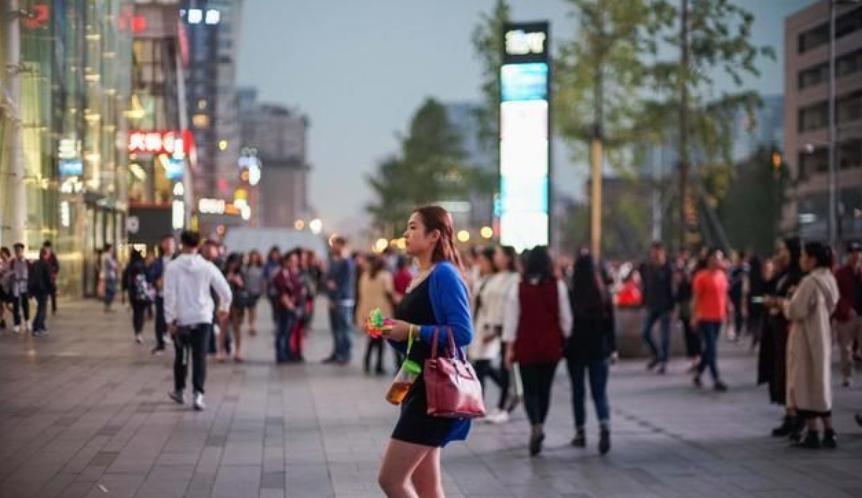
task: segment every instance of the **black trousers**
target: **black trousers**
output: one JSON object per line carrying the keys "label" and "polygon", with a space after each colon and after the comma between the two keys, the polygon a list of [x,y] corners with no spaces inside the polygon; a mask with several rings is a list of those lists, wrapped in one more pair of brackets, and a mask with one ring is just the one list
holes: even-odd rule
{"label": "black trousers", "polygon": [[132,313],[132,317],[134,333],[136,334],[141,334],[143,329],[145,318],[145,314],[147,307],[147,303],[139,301],[131,301]]}
{"label": "black trousers", "polygon": [[474,369],[481,386],[484,395],[485,389],[485,381],[489,376],[493,382],[499,386],[502,386],[503,370],[498,369],[493,367],[491,359],[483,359],[481,360],[477,360],[473,362]]}
{"label": "black trousers", "polygon": [[33,323],[33,331],[46,330],[45,322],[47,311],[47,301],[49,296],[45,294],[35,294],[37,306],[35,317]]}
{"label": "black trousers", "polygon": [[51,304],[52,313],[56,313],[57,309],[57,287],[56,282],[52,282],[50,294]]}
{"label": "black trousers", "polygon": [[21,324],[21,315],[23,310],[23,319],[26,323],[30,318],[30,307],[28,294],[23,292],[17,297],[13,297],[13,315],[14,325],[17,326]]}
{"label": "black trousers", "polygon": [[498,384],[500,388],[500,394],[497,406],[499,410],[505,410],[507,407],[511,382],[511,373],[506,366],[505,361],[506,352],[508,347],[512,346],[502,342],[501,347],[498,373],[499,371],[499,380]]}
{"label": "black trousers", "polygon": [[543,424],[547,416],[549,410],[551,395],[551,390],[554,378],[554,374],[557,366],[557,362],[552,363],[524,365],[520,365],[520,369],[524,392],[524,404],[527,415],[531,425]]}
{"label": "black trousers", "polygon": [[687,358],[691,359],[700,356],[701,352],[701,339],[697,330],[693,328],[689,319],[680,318],[680,322],[682,327]]}
{"label": "black trousers", "polygon": [[372,356],[376,351],[377,356],[376,363],[376,372],[383,372],[384,341],[382,337],[376,338],[369,337],[367,341],[364,358],[364,371],[369,373]]}
{"label": "black trousers", "polygon": [[156,349],[164,349],[165,347],[164,335],[167,331],[167,325],[165,321],[164,306],[164,300],[162,296],[157,296],[155,302],[155,321],[154,319],[155,327],[154,327],[156,342]]}
{"label": "black trousers", "polygon": [[192,362],[192,383],[194,392],[204,393],[204,386],[206,378],[206,363],[207,345],[212,328],[209,322],[186,327],[180,327],[174,338],[175,351],[174,368],[174,384],[177,391],[185,390],[189,362]]}

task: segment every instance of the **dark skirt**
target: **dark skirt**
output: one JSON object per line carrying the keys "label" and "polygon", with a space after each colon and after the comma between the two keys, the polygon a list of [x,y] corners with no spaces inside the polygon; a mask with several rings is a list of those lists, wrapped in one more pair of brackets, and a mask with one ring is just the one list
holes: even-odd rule
{"label": "dark skirt", "polygon": [[470,427],[470,419],[455,419],[436,417],[427,415],[427,404],[425,384],[421,374],[411,388],[401,406],[401,414],[391,436],[395,440],[432,447],[443,447],[448,443],[455,440],[464,440]]}
{"label": "dark skirt", "polygon": [[787,344],[790,331],[790,323],[779,315],[768,315],[764,320],[760,345],[758,371],[758,384],[767,383],[769,388],[769,394],[770,402],[780,405],[786,405],[786,366]]}

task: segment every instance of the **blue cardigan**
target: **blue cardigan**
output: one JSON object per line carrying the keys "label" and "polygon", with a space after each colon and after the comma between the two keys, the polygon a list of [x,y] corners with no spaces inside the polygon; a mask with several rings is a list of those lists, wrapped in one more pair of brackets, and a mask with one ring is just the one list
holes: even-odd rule
{"label": "blue cardigan", "polygon": [[[429,277],[429,294],[432,308],[437,324],[418,324],[420,328],[419,337],[421,342],[425,344],[431,344],[434,332],[437,327],[449,327],[452,331],[454,341],[458,347],[464,348],[471,343],[473,335],[473,327],[467,288],[457,268],[449,262],[436,264]],[[448,346],[447,334],[441,329],[438,339],[439,346]],[[393,346],[402,352],[406,350],[407,341],[399,342],[389,341]]]}
{"label": "blue cardigan", "polygon": [[[472,341],[473,333],[473,328],[467,288],[457,268],[449,262],[436,264],[429,277],[429,294],[436,324],[420,324],[420,341],[425,344],[431,344],[435,328],[444,326],[451,328],[455,344],[460,348],[466,347]],[[446,442],[466,439],[471,424],[469,419],[460,419],[453,430]],[[402,352],[406,351],[407,341],[397,342],[390,341],[393,347]],[[441,330],[438,339],[439,346],[448,346],[448,336]]]}

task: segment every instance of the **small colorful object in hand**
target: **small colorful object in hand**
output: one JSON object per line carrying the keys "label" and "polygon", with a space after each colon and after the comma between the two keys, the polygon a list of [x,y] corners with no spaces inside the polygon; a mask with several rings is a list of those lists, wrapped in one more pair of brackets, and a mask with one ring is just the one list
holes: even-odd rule
{"label": "small colorful object in hand", "polygon": [[378,338],[382,336],[387,332],[391,330],[393,324],[393,320],[385,318],[382,312],[379,308],[375,308],[370,314],[366,321],[365,326],[366,332],[373,338]]}

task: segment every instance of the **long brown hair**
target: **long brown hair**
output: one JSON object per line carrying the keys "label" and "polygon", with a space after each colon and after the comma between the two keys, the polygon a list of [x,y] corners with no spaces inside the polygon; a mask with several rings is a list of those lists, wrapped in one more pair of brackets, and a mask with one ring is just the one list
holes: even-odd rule
{"label": "long brown hair", "polygon": [[443,261],[451,262],[460,272],[464,272],[459,252],[455,246],[454,237],[454,229],[450,213],[442,207],[433,205],[417,208],[414,212],[419,215],[425,228],[426,233],[435,230],[440,231],[440,238],[433,251],[432,256],[432,262],[437,263]]}

